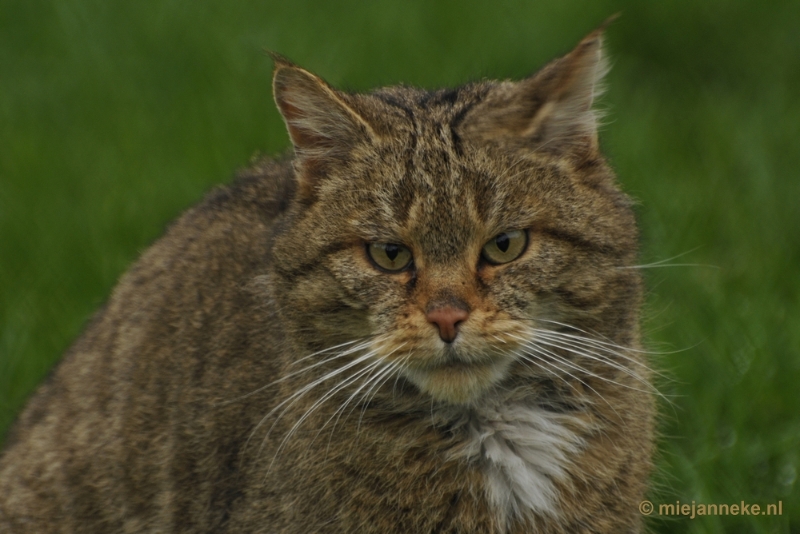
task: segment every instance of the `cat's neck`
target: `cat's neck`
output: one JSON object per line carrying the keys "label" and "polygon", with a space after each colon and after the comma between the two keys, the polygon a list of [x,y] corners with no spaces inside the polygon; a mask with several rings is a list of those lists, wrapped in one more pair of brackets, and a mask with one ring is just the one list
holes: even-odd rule
{"label": "cat's neck", "polygon": [[501,523],[507,523],[513,518],[523,518],[533,513],[555,519],[561,514],[558,505],[560,499],[555,483],[565,481],[573,457],[580,452],[584,444],[578,431],[587,425],[577,414],[554,412],[535,403],[508,399],[492,399],[461,413],[460,422],[465,438],[463,445],[456,454],[460,459],[479,465],[484,475],[486,496]]}

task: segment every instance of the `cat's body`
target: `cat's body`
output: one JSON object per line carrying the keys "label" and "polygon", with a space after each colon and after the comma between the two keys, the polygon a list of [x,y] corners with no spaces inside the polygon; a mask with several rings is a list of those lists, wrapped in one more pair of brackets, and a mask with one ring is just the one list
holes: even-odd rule
{"label": "cat's body", "polygon": [[309,73],[277,57],[274,92],[295,146],[295,160],[261,162],[181,217],[122,279],[112,296],[20,416],[0,460],[0,532],[599,532],[639,532],[639,508],[650,467],[653,403],[646,366],[637,348],[640,281],[636,270],[637,232],[630,207],[598,150],[592,100],[603,69],[598,31],[569,54],[523,82],[484,82],[432,93],[397,86],[358,96],[337,92]]}

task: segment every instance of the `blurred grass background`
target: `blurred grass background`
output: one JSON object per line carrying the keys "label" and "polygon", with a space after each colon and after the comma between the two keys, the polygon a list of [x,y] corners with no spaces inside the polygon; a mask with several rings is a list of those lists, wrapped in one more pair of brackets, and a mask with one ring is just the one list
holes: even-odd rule
{"label": "blurred grass background", "polygon": [[222,2],[174,0],[131,2],[87,0],[0,0],[0,436],[33,389],[105,298],[121,273],[179,212],[198,200],[211,185],[226,181],[258,151],[277,155],[289,144],[269,92],[271,65],[263,49],[279,51],[340,87],[361,90],[398,82],[429,87],[451,86],[480,77],[522,77],[564,52],[612,13],[623,12],[606,34],[614,64],[603,106],[610,112],[601,140],[626,190],[638,200],[645,264],[684,254],[671,262],[695,266],[649,269],[645,328],[650,346],[681,351],[656,357],[654,362],[672,378],[659,386],[673,404],[662,403],[661,441],[652,502],[784,504],[782,517],[746,516],[652,519],[655,532],[800,533],[800,393],[800,1],[707,1],[637,2],[633,0],[476,2],[472,0],[336,2],[293,0]]}

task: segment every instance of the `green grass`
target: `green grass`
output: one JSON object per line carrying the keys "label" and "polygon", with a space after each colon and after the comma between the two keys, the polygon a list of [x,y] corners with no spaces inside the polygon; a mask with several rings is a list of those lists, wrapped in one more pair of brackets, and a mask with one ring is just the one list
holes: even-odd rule
{"label": "green grass", "polygon": [[430,87],[453,85],[479,77],[521,77],[567,49],[610,14],[623,12],[607,33],[614,64],[604,105],[610,111],[602,140],[626,190],[638,199],[643,238],[643,264],[685,254],[672,262],[696,265],[646,270],[649,289],[645,327],[650,345],[667,353],[654,360],[671,378],[659,385],[672,404],[663,403],[659,462],[652,502],[784,504],[782,517],[738,516],[652,521],[656,532],[800,533],[800,393],[800,100],[800,3],[787,1],[626,2],[506,1],[307,2],[103,2],[88,0],[0,0],[0,432],[7,428],[24,401],[108,293],[122,272],[180,211],[199,199],[208,187],[226,180],[256,152],[279,153],[289,144],[269,92],[271,65],[262,50],[277,50],[341,87],[360,89],[400,82]]}

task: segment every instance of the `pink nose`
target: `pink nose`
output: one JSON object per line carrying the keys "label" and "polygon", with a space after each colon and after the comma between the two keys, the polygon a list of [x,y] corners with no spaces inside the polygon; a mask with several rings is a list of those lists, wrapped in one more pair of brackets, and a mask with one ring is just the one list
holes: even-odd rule
{"label": "pink nose", "polygon": [[436,324],[438,328],[440,337],[445,343],[452,343],[455,339],[457,335],[457,328],[459,324],[468,318],[469,314],[467,310],[461,308],[450,306],[446,306],[436,308],[428,312],[426,316],[428,322]]}

